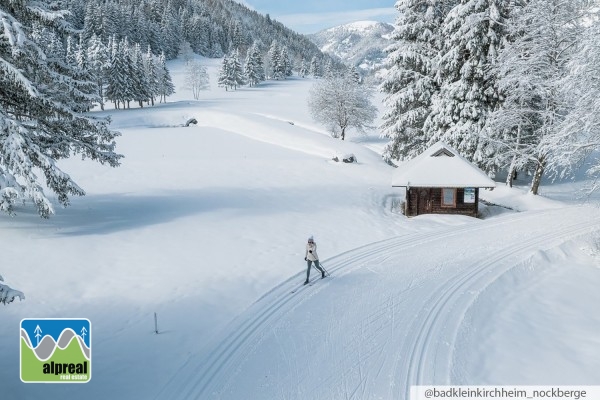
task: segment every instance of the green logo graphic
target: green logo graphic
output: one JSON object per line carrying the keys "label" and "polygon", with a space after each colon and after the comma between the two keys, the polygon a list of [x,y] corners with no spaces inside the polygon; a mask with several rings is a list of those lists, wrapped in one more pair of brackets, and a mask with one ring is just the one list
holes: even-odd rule
{"label": "green logo graphic", "polygon": [[20,327],[20,355],[21,365],[20,372],[21,380],[26,383],[85,383],[91,380],[91,322],[87,319],[22,319]]}

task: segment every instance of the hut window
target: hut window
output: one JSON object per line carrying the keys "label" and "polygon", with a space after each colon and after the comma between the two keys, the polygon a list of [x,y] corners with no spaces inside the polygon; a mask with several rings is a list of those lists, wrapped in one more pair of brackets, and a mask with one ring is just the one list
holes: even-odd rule
{"label": "hut window", "polygon": [[454,188],[443,188],[442,191],[442,207],[455,207],[456,205],[456,189]]}

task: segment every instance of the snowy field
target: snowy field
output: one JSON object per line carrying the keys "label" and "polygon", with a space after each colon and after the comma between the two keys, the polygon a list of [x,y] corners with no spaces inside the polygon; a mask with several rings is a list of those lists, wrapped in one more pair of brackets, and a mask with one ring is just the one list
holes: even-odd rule
{"label": "snowy field", "polygon": [[[61,164],[88,193],[48,220],[40,219],[32,207],[20,207],[15,218],[0,216],[1,273],[9,285],[25,292],[26,300],[1,308],[0,341],[2,394],[5,399],[262,399],[405,399],[412,384],[592,385],[600,383],[600,289],[600,212],[597,197],[581,198],[578,194],[586,179],[544,185],[540,197],[528,196],[525,186],[481,192],[482,198],[496,205],[482,206],[483,219],[455,216],[423,216],[407,219],[393,209],[404,192],[390,187],[392,170],[376,153],[385,144],[376,136],[353,136],[345,143],[332,138],[310,119],[306,102],[311,80],[291,79],[228,92],[215,86],[218,60],[204,60],[210,67],[213,88],[196,101],[183,88],[182,63],[170,63],[178,92],[165,105],[106,113],[112,115],[114,128],[121,131],[117,151],[125,155],[121,168],[113,169],[74,159]],[[92,381],[81,385],[24,384],[19,381],[19,323],[22,318],[81,317],[92,321]],[[314,234],[322,261],[332,276],[291,293],[305,280],[304,244]],[[347,164],[330,161],[335,154],[355,153],[359,163]],[[181,127],[191,116],[198,120],[198,126]],[[154,334],[154,312],[158,314],[159,334]]]}

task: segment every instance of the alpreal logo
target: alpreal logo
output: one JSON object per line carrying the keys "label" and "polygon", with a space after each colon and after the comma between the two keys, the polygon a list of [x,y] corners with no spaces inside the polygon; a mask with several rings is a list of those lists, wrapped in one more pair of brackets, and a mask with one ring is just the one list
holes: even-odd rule
{"label": "alpreal logo", "polygon": [[21,365],[20,372],[21,380],[26,383],[85,383],[91,380],[91,322],[87,319],[22,319],[20,327],[20,359]]}

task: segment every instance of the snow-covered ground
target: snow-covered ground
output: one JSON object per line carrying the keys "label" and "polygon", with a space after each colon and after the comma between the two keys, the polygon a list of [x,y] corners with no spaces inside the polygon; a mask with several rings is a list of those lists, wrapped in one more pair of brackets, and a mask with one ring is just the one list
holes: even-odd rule
{"label": "snow-covered ground", "polygon": [[[412,384],[597,384],[600,380],[600,289],[600,212],[597,197],[580,200],[577,189],[585,185],[585,178],[543,186],[544,197],[529,196],[523,187],[482,192],[484,220],[458,216],[423,216],[407,219],[392,208],[404,192],[390,187],[392,170],[377,154],[383,143],[376,137],[354,137],[344,143],[331,137],[310,119],[305,101],[312,81],[295,79],[227,92],[214,86],[218,60],[205,60],[213,74],[212,89],[195,102],[184,89],[181,62],[170,63],[178,92],[168,103],[151,108],[111,112],[114,127],[122,132],[117,149],[126,157],[116,170],[73,159],[61,164],[88,193],[48,220],[41,220],[31,207],[21,207],[14,218],[0,217],[0,271],[9,285],[25,292],[27,299],[2,308],[0,389],[6,399],[287,399],[402,399]],[[92,382],[85,384],[24,384],[19,381],[19,320],[40,317],[83,317],[92,320]],[[295,291],[305,279],[304,246],[308,235],[315,235],[322,261],[332,276]],[[359,159],[357,164],[335,163],[332,156],[352,152]],[[198,120],[198,126],[181,127],[191,116]],[[159,334],[154,334],[154,312],[158,314]]]}

